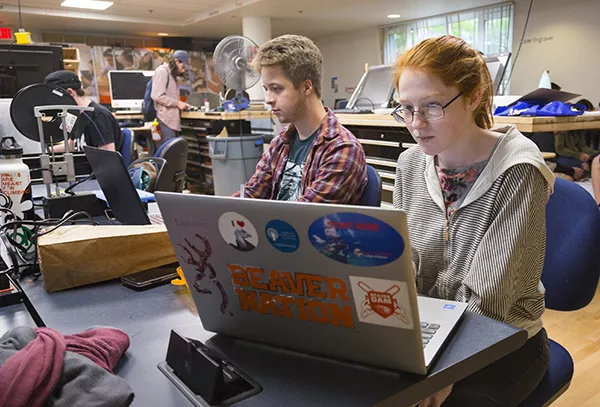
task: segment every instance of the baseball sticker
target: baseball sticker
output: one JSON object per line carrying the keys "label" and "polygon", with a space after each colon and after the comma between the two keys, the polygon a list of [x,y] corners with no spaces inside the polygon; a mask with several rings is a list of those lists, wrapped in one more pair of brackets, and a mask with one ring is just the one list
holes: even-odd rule
{"label": "baseball sticker", "polygon": [[308,232],[310,242],[320,253],[336,261],[356,266],[369,267],[384,265],[392,262],[399,258],[404,251],[404,241],[398,232],[385,222],[370,216],[354,213],[336,213],[321,217],[312,223]]}
{"label": "baseball sticker", "polygon": [[298,234],[294,228],[287,222],[280,220],[272,220],[266,224],[265,232],[267,239],[272,246],[283,253],[292,253],[298,250],[300,242]]}
{"label": "baseball sticker", "polygon": [[353,295],[358,316],[359,322],[398,328],[409,329],[413,329],[413,324],[409,299],[408,290],[406,282],[362,277],[350,276],[351,288]]}
{"label": "baseball sticker", "polygon": [[220,232],[224,240],[232,247],[239,251],[248,252],[254,250],[258,245],[259,241],[257,232],[255,228],[249,220],[240,214],[232,212],[227,212],[220,216],[218,224]]}

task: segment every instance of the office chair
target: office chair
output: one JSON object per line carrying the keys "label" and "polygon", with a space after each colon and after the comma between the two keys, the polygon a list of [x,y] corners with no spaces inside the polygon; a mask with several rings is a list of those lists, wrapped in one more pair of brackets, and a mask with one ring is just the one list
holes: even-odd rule
{"label": "office chair", "polygon": [[122,156],[126,166],[129,166],[131,162],[133,154],[133,133],[130,129],[126,128],[121,128],[121,134],[123,141],[121,148],[119,151]]}
{"label": "office chair", "polygon": [[177,137],[168,140],[161,145],[153,157],[164,159],[166,161],[156,182],[154,191],[181,192],[184,188],[188,151],[188,143],[183,137]]}
{"label": "office chair", "polygon": [[360,200],[359,205],[364,206],[372,206],[379,207],[381,203],[382,191],[382,182],[380,176],[374,168],[367,164],[366,165],[368,181],[366,185]]}
{"label": "office chair", "polygon": [[[546,308],[562,311],[575,311],[588,305],[594,297],[598,284],[600,269],[600,257],[597,252],[600,245],[600,212],[594,200],[588,192],[575,183],[561,179],[556,179],[555,190],[548,203],[546,210],[546,221],[547,237],[546,252],[542,277],[542,282],[546,289]],[[568,389],[574,372],[574,364],[569,352],[559,344],[550,339],[550,361],[548,369],[540,384],[519,407],[537,407],[548,406]]]}

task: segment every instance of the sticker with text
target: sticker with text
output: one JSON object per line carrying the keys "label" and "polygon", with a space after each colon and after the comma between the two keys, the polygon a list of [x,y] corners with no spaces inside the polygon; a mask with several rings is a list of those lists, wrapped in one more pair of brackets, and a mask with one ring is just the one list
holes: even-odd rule
{"label": "sticker with text", "polygon": [[309,239],[314,247],[322,254],[336,261],[355,266],[370,267],[384,265],[392,262],[399,258],[404,251],[404,241],[398,232],[385,222],[370,216],[350,212],[346,213],[337,213],[324,216],[318,219],[311,224],[308,231]]}
{"label": "sticker with text", "polygon": [[391,327],[409,329],[413,329],[413,324],[407,286],[406,282],[361,277],[349,276],[353,295],[358,316],[360,322]]}
{"label": "sticker with text", "polygon": [[257,246],[259,241],[257,232],[255,228],[248,219],[241,215],[233,212],[227,212],[220,216],[218,224],[220,232],[224,240],[232,247],[239,251],[246,252],[254,250]]}
{"label": "sticker with text", "polygon": [[269,243],[278,250],[284,253],[292,253],[298,250],[300,242],[298,234],[294,228],[287,222],[280,220],[272,220],[267,223],[265,230]]}

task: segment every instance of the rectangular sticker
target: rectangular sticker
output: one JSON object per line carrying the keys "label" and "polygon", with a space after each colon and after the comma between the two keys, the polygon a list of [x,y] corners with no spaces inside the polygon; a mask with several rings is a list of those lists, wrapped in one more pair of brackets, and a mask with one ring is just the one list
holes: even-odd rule
{"label": "rectangular sticker", "polygon": [[414,327],[406,282],[362,277],[349,276],[351,287],[359,320],[360,322],[404,329],[413,329]]}

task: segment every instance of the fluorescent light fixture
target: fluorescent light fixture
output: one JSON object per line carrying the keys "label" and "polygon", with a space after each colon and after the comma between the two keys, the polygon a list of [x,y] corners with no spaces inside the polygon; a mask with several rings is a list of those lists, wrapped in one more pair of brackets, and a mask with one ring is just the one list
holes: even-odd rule
{"label": "fluorescent light fixture", "polygon": [[399,18],[402,16],[399,14],[389,14],[388,13],[387,18],[394,19]]}
{"label": "fluorescent light fixture", "polygon": [[169,36],[169,34],[167,33],[161,33],[163,32],[159,33],[158,32],[158,36]]}
{"label": "fluorescent light fixture", "polygon": [[91,0],[64,0],[61,4],[61,6],[66,7],[78,8],[96,10],[105,10],[115,3],[109,1]]}

